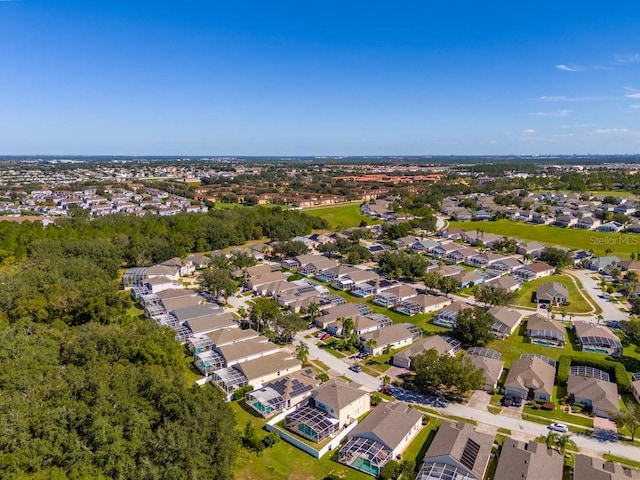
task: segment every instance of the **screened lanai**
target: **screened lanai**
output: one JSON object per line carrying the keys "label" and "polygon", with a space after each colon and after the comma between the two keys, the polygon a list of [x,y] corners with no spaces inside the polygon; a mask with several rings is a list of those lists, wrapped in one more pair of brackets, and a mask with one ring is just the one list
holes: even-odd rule
{"label": "screened lanai", "polygon": [[312,407],[307,406],[298,409],[285,417],[285,427],[295,433],[315,442],[319,443],[336,433],[339,429],[339,420],[330,417],[322,410]]}
{"label": "screened lanai", "polygon": [[389,460],[393,459],[393,452],[383,444],[367,438],[359,437],[353,437],[339,450],[339,462],[373,476],[377,477],[381,469]]}

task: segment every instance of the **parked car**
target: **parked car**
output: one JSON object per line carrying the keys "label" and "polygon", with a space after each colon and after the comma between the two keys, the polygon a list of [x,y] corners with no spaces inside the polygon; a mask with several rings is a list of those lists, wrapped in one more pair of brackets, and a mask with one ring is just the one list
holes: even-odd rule
{"label": "parked car", "polygon": [[554,431],[562,433],[567,433],[568,431],[568,427],[566,424],[554,422],[555,423],[550,424],[547,428]]}
{"label": "parked car", "polygon": [[326,333],[324,334],[320,337],[321,342],[322,341],[323,341],[327,339],[332,336],[328,333]]}
{"label": "parked car", "polygon": [[362,372],[362,367],[358,365],[353,365],[349,367],[350,370],[355,372],[358,373]]}
{"label": "parked car", "polygon": [[503,399],[502,404],[503,402],[503,406],[511,406],[513,401],[513,397],[509,396],[505,396]]}
{"label": "parked car", "polygon": [[516,407],[520,407],[522,404],[522,398],[520,397],[514,397],[512,402],[512,406]]}

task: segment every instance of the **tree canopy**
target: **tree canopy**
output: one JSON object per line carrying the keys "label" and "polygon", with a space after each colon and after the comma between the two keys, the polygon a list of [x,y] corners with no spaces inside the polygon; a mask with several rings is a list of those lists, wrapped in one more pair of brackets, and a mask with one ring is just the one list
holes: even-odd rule
{"label": "tree canopy", "polygon": [[459,396],[468,391],[482,388],[484,379],[481,369],[474,366],[467,357],[452,356],[447,354],[439,355],[434,348],[424,353],[415,357],[412,362],[412,367],[416,373],[414,381],[418,388],[429,393],[443,393]]}

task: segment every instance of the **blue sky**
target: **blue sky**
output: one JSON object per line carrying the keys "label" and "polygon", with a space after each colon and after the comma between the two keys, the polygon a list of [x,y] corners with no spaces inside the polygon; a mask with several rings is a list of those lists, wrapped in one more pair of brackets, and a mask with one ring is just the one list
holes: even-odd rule
{"label": "blue sky", "polygon": [[142,1],[0,0],[0,154],[260,155],[599,154],[640,152],[640,16],[632,2],[610,1],[557,2],[545,1],[518,2],[332,1]]}

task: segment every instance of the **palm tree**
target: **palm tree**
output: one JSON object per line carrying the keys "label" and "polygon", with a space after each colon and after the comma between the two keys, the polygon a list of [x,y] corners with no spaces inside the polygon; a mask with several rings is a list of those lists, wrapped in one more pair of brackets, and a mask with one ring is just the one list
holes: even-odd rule
{"label": "palm tree", "polygon": [[560,313],[562,318],[563,325],[564,325],[566,314],[567,316],[567,312],[566,309],[562,309]]}
{"label": "palm tree", "polygon": [[604,318],[602,314],[598,314],[596,318],[597,318],[597,322],[599,325]]}
{"label": "palm tree", "polygon": [[545,443],[548,448],[553,448],[557,446],[560,437],[559,434],[553,431],[550,431],[547,436],[545,440]]}
{"label": "palm tree", "polygon": [[391,381],[391,377],[390,377],[387,375],[385,375],[382,379],[382,384],[383,388],[385,388],[389,385]]}
{"label": "palm tree", "polygon": [[570,322],[572,322],[575,315],[573,314],[575,313],[569,313],[569,318]]}
{"label": "palm tree", "polygon": [[350,337],[355,327],[354,320],[348,317],[346,318],[342,318],[338,320],[340,321],[341,319],[342,325],[342,335],[345,340],[349,337]]}
{"label": "palm tree", "polygon": [[570,437],[572,436],[569,434],[564,434],[559,437],[556,444],[558,452],[564,455],[568,449],[576,449],[576,444]]}
{"label": "palm tree", "polygon": [[320,309],[319,304],[315,302],[312,302],[308,305],[307,309],[307,313],[310,319],[313,321],[320,315]]}
{"label": "palm tree", "polygon": [[523,256],[523,260],[526,266],[526,264],[527,264],[533,260],[533,256],[529,253],[525,253]]}
{"label": "palm tree", "polygon": [[247,316],[247,311],[245,307],[244,306],[240,306],[237,311],[237,313],[240,317],[241,320],[245,320]]}
{"label": "palm tree", "polygon": [[378,344],[376,340],[374,339],[370,339],[365,342],[365,347],[366,347],[372,351],[376,348]]}
{"label": "palm tree", "polygon": [[302,362],[304,364],[306,364],[308,359],[309,353],[309,348],[306,342],[300,341],[298,345],[296,347],[296,358]]}
{"label": "palm tree", "polygon": [[316,377],[316,379],[320,381],[322,383],[324,383],[330,380],[328,373],[324,372],[320,372]]}

